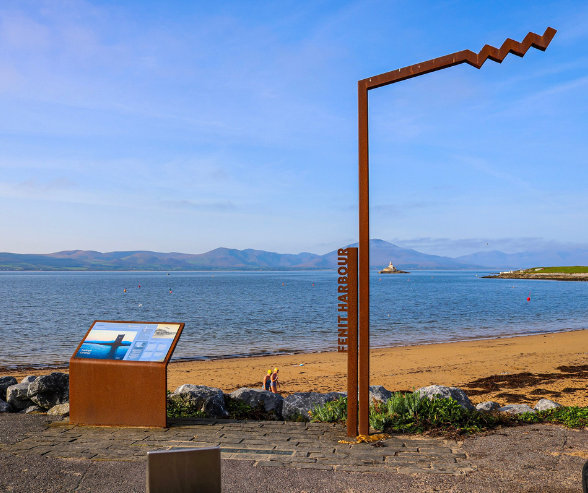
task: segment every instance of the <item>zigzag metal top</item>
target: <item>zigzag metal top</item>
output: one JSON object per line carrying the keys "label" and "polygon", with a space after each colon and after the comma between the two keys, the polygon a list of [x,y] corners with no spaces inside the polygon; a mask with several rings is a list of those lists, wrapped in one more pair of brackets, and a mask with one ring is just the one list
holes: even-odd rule
{"label": "zigzag metal top", "polygon": [[488,58],[500,64],[508,54],[512,53],[520,57],[524,56],[531,46],[542,51],[546,50],[557,31],[549,26],[542,37],[530,31],[525,37],[522,44],[509,38],[503,43],[500,49],[486,44],[478,54],[469,50],[465,50],[417,64],[358,81],[359,86],[367,90],[375,88],[460,64],[465,63],[480,69]]}

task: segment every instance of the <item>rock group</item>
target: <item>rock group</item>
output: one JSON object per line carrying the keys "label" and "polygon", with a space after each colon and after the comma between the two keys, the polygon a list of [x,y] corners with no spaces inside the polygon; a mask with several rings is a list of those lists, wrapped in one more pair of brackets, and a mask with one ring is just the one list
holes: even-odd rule
{"label": "rock group", "polygon": [[225,405],[225,398],[221,389],[199,385],[184,384],[177,388],[173,393],[167,397],[172,400],[182,399],[191,403],[197,411],[203,412],[208,416],[223,418],[229,417]]}
{"label": "rock group", "polygon": [[69,414],[69,375],[59,372],[54,372],[48,375],[38,376],[27,376],[19,384],[15,378],[10,376],[0,377],[0,413],[5,412],[45,413],[65,416]]}
{"label": "rock group", "polygon": [[430,399],[439,398],[445,398],[443,399],[451,398],[458,402],[460,406],[469,411],[472,411],[476,409],[471,403],[464,391],[456,387],[448,387],[435,385],[420,388],[414,391],[422,397],[426,397]]}
{"label": "rock group", "polygon": [[250,406],[255,408],[261,405],[266,413],[272,413],[277,417],[283,417],[284,398],[281,395],[273,393],[269,391],[249,388],[241,388],[228,395],[233,399],[241,401]]}
{"label": "rock group", "polygon": [[[254,408],[261,408],[269,415],[280,420],[309,420],[313,409],[326,403],[347,396],[347,392],[331,392],[327,393],[309,392],[297,392],[285,397],[262,389],[242,388],[225,395],[221,389],[199,385],[184,384],[168,395],[168,399],[188,402],[197,410],[210,417],[225,418],[229,416],[226,402],[230,399],[242,402]],[[46,413],[50,415],[69,416],[69,375],[58,372],[54,372],[48,375],[25,377],[19,384],[15,377],[8,376],[0,377],[0,413],[16,412],[27,413]],[[495,411],[513,414],[542,411],[562,406],[548,399],[542,399],[532,408],[525,404],[502,405],[493,401],[483,402],[474,406],[461,388],[432,385],[416,389],[416,393],[429,399],[444,398],[451,398],[468,411],[490,412]],[[370,386],[370,401],[386,402],[394,394],[381,386]]]}
{"label": "rock group", "polygon": [[486,401],[473,406],[469,399],[463,390],[456,387],[447,387],[436,385],[425,387],[416,390],[417,393],[430,399],[439,398],[452,398],[460,404],[464,409],[471,411],[476,410],[480,412],[487,412],[496,411],[511,414],[522,414],[528,412],[532,413],[563,406],[548,399],[543,398],[532,408],[526,404],[512,404],[503,406],[495,401]]}

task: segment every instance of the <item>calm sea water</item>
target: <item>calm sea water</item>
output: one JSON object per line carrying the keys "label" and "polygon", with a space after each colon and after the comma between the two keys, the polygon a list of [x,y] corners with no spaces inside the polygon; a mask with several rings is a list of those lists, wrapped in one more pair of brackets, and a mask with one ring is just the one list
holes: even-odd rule
{"label": "calm sea water", "polygon": [[[336,272],[173,272],[169,274],[157,272],[58,272],[0,272],[0,366],[5,368],[62,365],[66,363],[94,319],[181,322],[187,324],[173,357],[192,359],[306,351],[327,351],[336,349]],[[571,282],[479,279],[485,272],[455,272],[421,271],[405,275],[372,275],[371,335],[373,347],[438,342],[588,328],[588,282]]]}

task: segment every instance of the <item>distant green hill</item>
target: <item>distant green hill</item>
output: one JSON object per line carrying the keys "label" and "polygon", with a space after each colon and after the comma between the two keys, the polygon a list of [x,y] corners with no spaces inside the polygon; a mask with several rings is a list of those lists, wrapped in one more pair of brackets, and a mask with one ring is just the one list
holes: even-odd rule
{"label": "distant green hill", "polygon": [[[0,253],[0,271],[156,271],[251,270],[320,270],[337,268],[337,250],[321,255],[311,253],[287,254],[251,249],[218,248],[202,254],[190,254],[174,252],[168,253],[145,251],[128,251],[102,252],[83,250],[74,250],[45,254],[28,254]],[[548,256],[540,259],[524,252],[515,255],[517,262],[521,261],[516,268],[503,266],[508,265],[510,256],[496,251],[455,258],[422,253],[412,249],[401,247],[379,239],[371,239],[370,244],[370,268],[380,270],[391,262],[400,270],[482,270],[487,269],[516,270],[531,265],[566,264],[564,252],[558,252],[558,261]],[[564,266],[560,267],[538,267],[524,270],[525,274],[588,273],[588,266]],[[575,250],[576,256],[568,263],[584,263],[584,258],[588,258],[588,251]]]}

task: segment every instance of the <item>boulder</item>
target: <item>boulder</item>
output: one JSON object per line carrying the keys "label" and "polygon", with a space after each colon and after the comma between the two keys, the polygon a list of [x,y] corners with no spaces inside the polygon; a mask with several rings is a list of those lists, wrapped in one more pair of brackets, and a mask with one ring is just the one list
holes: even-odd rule
{"label": "boulder", "polygon": [[393,393],[389,391],[380,385],[381,386],[369,386],[369,399],[371,404],[374,399],[385,403],[389,400]]}
{"label": "boulder", "polygon": [[488,401],[477,404],[475,407],[477,411],[484,412],[490,412],[496,410],[498,410],[501,406],[500,404],[494,401]]}
{"label": "boulder", "polygon": [[49,375],[44,375],[37,378],[29,384],[28,391],[28,398],[39,406],[45,409],[51,408],[59,404],[63,404],[69,402],[69,375],[58,372],[53,372]]}
{"label": "boulder", "polygon": [[22,384],[18,384],[8,387],[7,392],[7,396],[6,401],[17,411],[25,409],[33,405],[33,402],[29,399],[28,394],[28,390],[29,384],[26,383]]}
{"label": "boulder", "polygon": [[184,384],[176,389],[169,397],[172,400],[180,398],[190,401],[198,411],[202,411],[208,416],[226,418],[228,415],[225,405],[224,395],[221,389],[198,385]]}
{"label": "boulder", "polygon": [[9,413],[13,411],[13,410],[12,406],[8,403],[1,399],[0,400],[0,413]]}
{"label": "boulder", "polygon": [[538,403],[534,406],[534,410],[538,411],[542,411],[555,408],[562,407],[562,405],[560,404],[545,398],[543,398],[538,401]]}
{"label": "boulder", "polygon": [[265,390],[246,388],[241,388],[229,394],[231,398],[242,401],[255,409],[260,404],[262,404],[266,412],[273,412],[280,420],[282,417],[282,411],[284,400],[282,396]]}
{"label": "boulder", "polygon": [[306,421],[310,419],[309,411],[311,411],[316,407],[323,405],[327,402],[339,399],[339,398],[347,395],[345,393],[337,392],[332,392],[325,394],[314,392],[306,392],[302,393],[295,393],[288,396],[284,399],[282,415],[285,420],[294,419],[300,414]]}
{"label": "boulder", "polygon": [[34,375],[30,375],[25,377],[24,377],[21,382],[22,383],[31,383],[38,378]]}
{"label": "boulder", "polygon": [[47,411],[46,410],[36,405],[33,405],[20,412],[23,413],[29,414],[33,413],[37,414],[38,413],[44,413]]}
{"label": "boulder", "polygon": [[18,383],[16,379],[17,378],[15,378],[11,376],[2,376],[4,377],[0,377],[0,399],[5,400],[6,400],[7,396],[6,394],[7,392],[8,387],[9,387]]}
{"label": "boulder", "polygon": [[466,410],[471,411],[476,409],[471,403],[464,391],[456,387],[448,387],[436,385],[429,386],[417,389],[416,392],[422,396],[420,397],[426,397],[431,400],[435,398],[451,398],[458,402],[459,405]]}
{"label": "boulder", "polygon": [[69,416],[69,403],[65,403],[67,404],[61,404],[53,407],[47,411],[47,414],[50,415],[62,416],[66,417]]}
{"label": "boulder", "polygon": [[533,413],[537,412],[529,406],[525,404],[510,404],[512,405],[507,405],[497,409],[501,412],[512,414],[522,414],[528,412]]}

